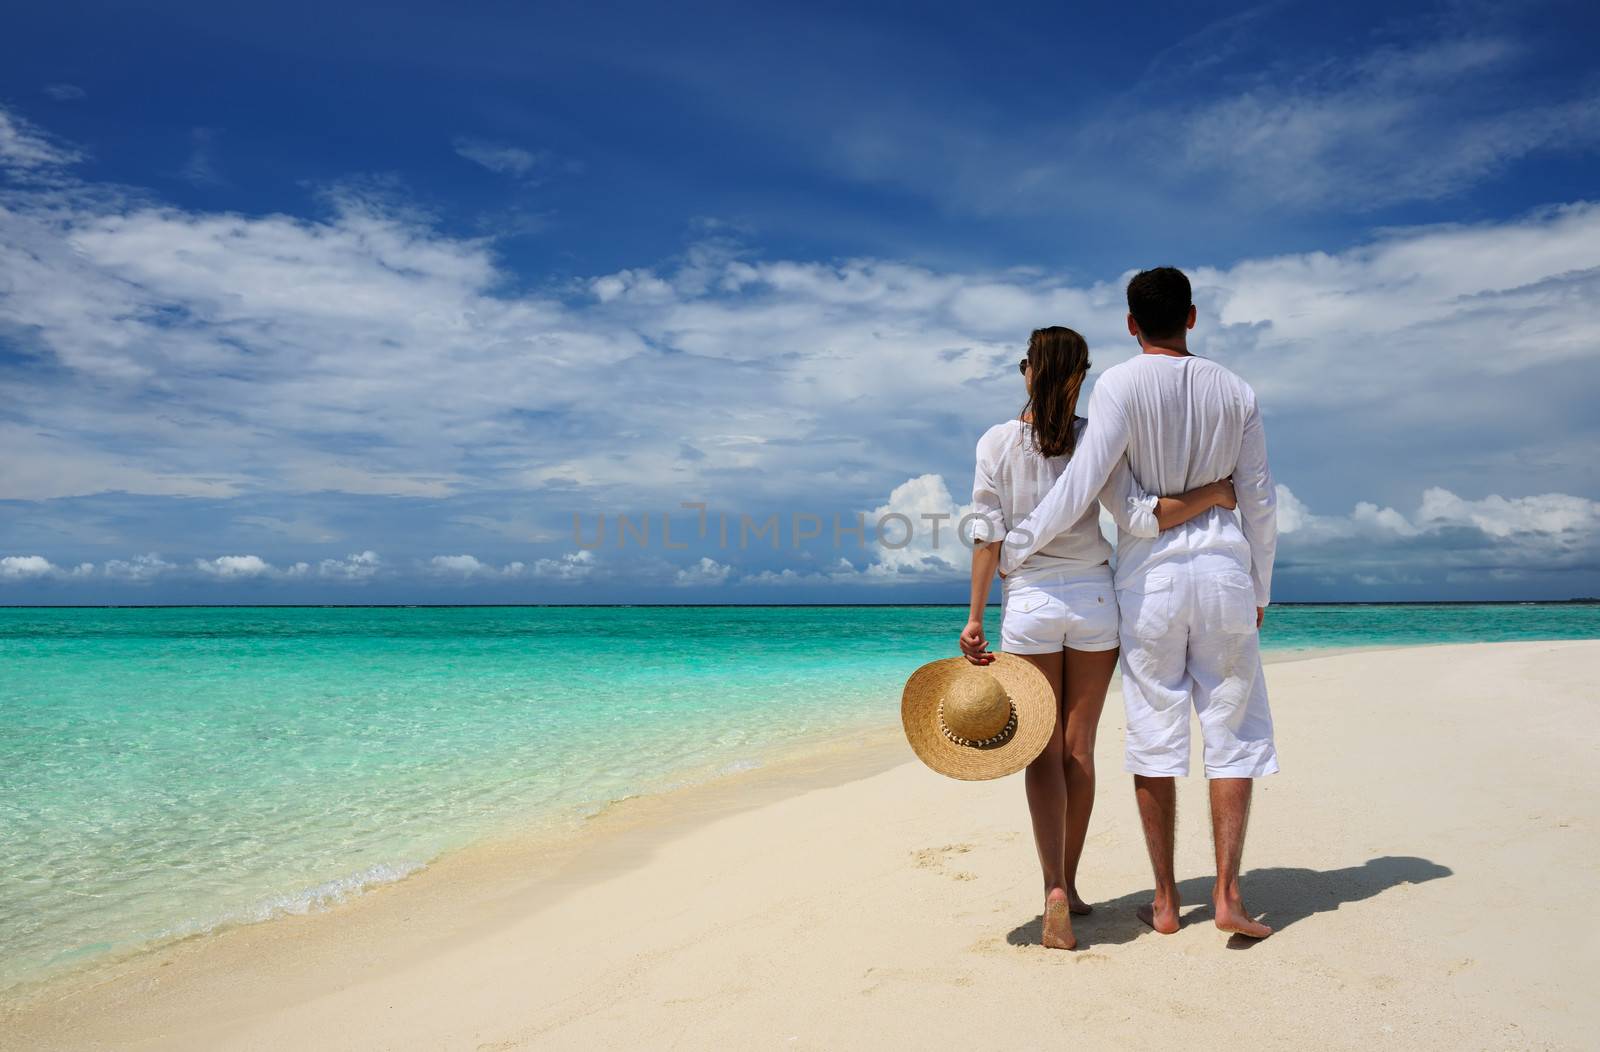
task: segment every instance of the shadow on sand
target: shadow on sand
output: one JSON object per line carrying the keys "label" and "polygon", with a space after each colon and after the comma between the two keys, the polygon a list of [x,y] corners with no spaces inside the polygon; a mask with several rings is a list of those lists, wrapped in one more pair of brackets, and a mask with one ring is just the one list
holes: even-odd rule
{"label": "shadow on sand", "polygon": [[[1287,867],[1248,870],[1240,880],[1246,902],[1261,920],[1278,931],[1312,915],[1336,910],[1345,904],[1365,900],[1397,885],[1421,883],[1453,875],[1452,869],[1422,858],[1406,856],[1385,856],[1368,860],[1363,865],[1327,871]],[[1153,932],[1135,917],[1135,908],[1151,901],[1153,889],[1147,889],[1095,904],[1094,914],[1073,917],[1073,924],[1080,946],[1119,945]],[[1196,904],[1181,914],[1181,926],[1212,921],[1214,909],[1211,903],[1212,877],[1195,877],[1179,882],[1179,894],[1184,904]],[[1013,945],[1039,945],[1042,935],[1042,915],[1008,932],[1007,942]],[[1235,935],[1227,942],[1230,948],[1245,949],[1259,942]]]}

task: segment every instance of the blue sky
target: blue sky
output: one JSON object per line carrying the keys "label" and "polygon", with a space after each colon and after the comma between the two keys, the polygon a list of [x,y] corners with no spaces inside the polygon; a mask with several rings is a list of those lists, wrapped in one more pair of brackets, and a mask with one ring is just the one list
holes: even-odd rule
{"label": "blue sky", "polygon": [[[965,551],[931,542],[926,515],[959,515],[970,489],[972,442],[1021,402],[1014,363],[1031,327],[1067,323],[1089,335],[1098,369],[1134,351],[1122,328],[1121,286],[1132,269],[1171,262],[1192,273],[1202,314],[1195,342],[1258,387],[1285,512],[1278,599],[1525,598],[1600,594],[1599,327],[1600,16],[1581,4],[1479,5],[1118,5],[1113,8],[844,5],[762,10],[749,5],[274,5],[269,14],[182,3],[143,8],[63,3],[13,16],[0,55],[0,602],[934,601],[961,597]],[[833,542],[831,526],[900,512],[921,527],[905,548]],[[650,543],[618,546],[616,517],[650,515]],[[739,520],[776,516],[782,533],[739,546]]]}

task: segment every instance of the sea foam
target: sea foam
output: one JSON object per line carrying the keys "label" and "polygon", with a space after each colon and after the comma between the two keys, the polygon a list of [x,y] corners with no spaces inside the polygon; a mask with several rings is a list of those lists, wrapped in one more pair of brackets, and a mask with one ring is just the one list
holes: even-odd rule
{"label": "sea foam", "polygon": [[242,909],[230,911],[208,918],[185,921],[157,933],[152,941],[162,941],[213,932],[224,927],[262,922],[283,916],[308,914],[328,909],[376,887],[397,882],[427,867],[423,861],[379,862],[353,873],[317,884],[299,891],[270,895]]}

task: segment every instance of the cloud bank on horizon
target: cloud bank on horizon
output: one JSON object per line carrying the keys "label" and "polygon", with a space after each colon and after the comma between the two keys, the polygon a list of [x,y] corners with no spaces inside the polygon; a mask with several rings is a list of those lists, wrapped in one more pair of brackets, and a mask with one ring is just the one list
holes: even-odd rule
{"label": "cloud bank on horizon", "polygon": [[[311,183],[298,207],[253,208],[228,202],[237,169],[224,155],[248,130],[196,125],[177,141],[166,190],[116,173],[106,145],[58,132],[44,107],[89,107],[97,92],[60,73],[41,79],[31,107],[0,102],[0,602],[345,601],[959,601],[967,554],[952,529],[960,521],[976,437],[1022,401],[1014,360],[1037,325],[1068,323],[1087,335],[1099,371],[1135,350],[1122,326],[1124,267],[1093,253],[1074,267],[933,258],[921,250],[809,251],[749,218],[708,220],[701,212],[674,249],[588,273],[530,262],[517,247],[538,224],[526,205],[490,207],[494,234],[456,221],[402,181],[352,173]],[[1193,344],[1255,385],[1265,409],[1285,536],[1276,591],[1282,599],[1537,598],[1600,594],[1600,205],[1562,189],[1565,166],[1600,143],[1594,100],[1581,84],[1566,91],[1507,93],[1494,111],[1455,96],[1463,74],[1490,74],[1529,60],[1534,45],[1509,35],[1383,46],[1295,73],[1264,70],[1214,96],[1127,118],[1050,126],[1061,162],[1085,165],[1105,139],[1172,125],[1182,169],[1219,180],[1216,204],[1245,223],[1280,212],[1346,215],[1323,247],[1145,259],[1184,266],[1193,280],[1202,319]],[[931,113],[902,110],[891,91],[825,138],[833,177],[1001,224],[1046,213],[1089,229],[1056,164],[1010,164],[1004,142],[923,137]],[[576,161],[571,146],[454,130],[432,144],[473,178],[500,179],[522,196],[607,174],[605,159]],[[1135,199],[1152,202],[1173,176],[1087,190],[1105,196],[1113,227]],[[1550,166],[1531,201],[1494,207],[1510,172],[1541,158]],[[1199,29],[1224,56],[1241,51],[1251,19]],[[1400,148],[1430,124],[1442,130],[1423,157]],[[912,186],[917,157],[960,158]],[[970,108],[952,114],[941,136],[981,127]],[[1156,62],[1143,80],[1159,90],[1177,67]]]}

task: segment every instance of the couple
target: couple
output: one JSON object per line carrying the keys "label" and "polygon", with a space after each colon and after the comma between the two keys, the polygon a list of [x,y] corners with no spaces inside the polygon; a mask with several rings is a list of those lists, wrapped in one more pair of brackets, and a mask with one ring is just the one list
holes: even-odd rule
{"label": "couple", "polygon": [[[983,632],[983,615],[995,570],[1003,576],[1002,652],[1018,655],[1042,672],[1055,694],[1057,718],[1050,744],[1025,770],[1026,793],[1046,890],[1044,945],[1072,949],[1071,914],[1091,911],[1074,886],[1095,792],[1094,750],[1097,725],[1120,647],[1126,715],[1126,758],[1154,872],[1154,901],[1138,910],[1142,920],[1161,934],[1177,931],[1179,903],[1174,872],[1175,777],[1188,774],[1191,706],[1201,723],[1216,856],[1215,921],[1225,931],[1261,939],[1272,931],[1246,912],[1238,881],[1253,779],[1278,770],[1258,645],[1276,544],[1275,502],[1259,412],[1252,389],[1227,369],[1186,350],[1186,333],[1196,322],[1189,281],[1179,270],[1165,267],[1139,273],[1127,286],[1128,326],[1143,353],[1107,370],[1094,386],[1086,420],[1074,414],[1090,358],[1082,335],[1060,326],[1034,331],[1021,367],[1029,398],[1019,418],[991,428],[978,442],[970,619],[960,638],[961,651],[974,666],[995,662]],[[1116,579],[1106,562],[1112,551],[1099,530],[1097,500],[1118,526]]]}

